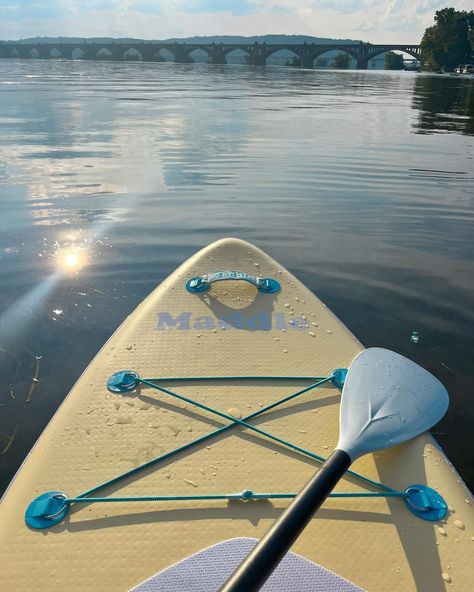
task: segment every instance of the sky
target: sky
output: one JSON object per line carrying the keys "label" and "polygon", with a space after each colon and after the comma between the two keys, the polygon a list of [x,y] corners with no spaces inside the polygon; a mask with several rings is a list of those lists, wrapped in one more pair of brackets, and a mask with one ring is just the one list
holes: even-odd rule
{"label": "sky", "polygon": [[469,10],[473,7],[472,0],[219,0],[0,0],[0,39],[15,39],[38,36],[123,37],[135,37],[147,39],[160,39],[198,35],[302,34],[323,37],[358,39],[375,43],[419,43],[425,28],[433,23],[434,12],[446,6]]}

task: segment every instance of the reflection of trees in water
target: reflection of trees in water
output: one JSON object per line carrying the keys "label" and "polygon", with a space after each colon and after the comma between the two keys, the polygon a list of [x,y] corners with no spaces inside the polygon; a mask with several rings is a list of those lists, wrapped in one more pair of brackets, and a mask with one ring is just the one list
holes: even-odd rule
{"label": "reflection of trees in water", "polygon": [[474,135],[474,80],[455,77],[418,76],[414,88],[413,108],[420,110],[418,121],[415,126],[419,133],[425,133],[447,131],[452,132],[456,131],[465,134]]}

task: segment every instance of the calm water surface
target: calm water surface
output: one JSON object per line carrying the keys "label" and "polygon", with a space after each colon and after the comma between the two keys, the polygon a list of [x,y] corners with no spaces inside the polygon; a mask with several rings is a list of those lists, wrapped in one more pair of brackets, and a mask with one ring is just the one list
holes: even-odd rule
{"label": "calm water surface", "polygon": [[[448,415],[433,431],[466,481],[474,487],[473,391],[474,201],[474,80],[407,73],[311,71],[287,69],[161,64],[16,61],[0,60],[0,488],[4,488],[75,380],[113,330],[158,283],[189,255],[213,240],[232,234],[254,242],[291,270],[328,304],[366,346],[381,345],[413,358],[445,382],[452,399]],[[58,271],[58,261],[69,254],[67,261],[74,266],[75,248],[87,246],[87,261],[77,273]]]}

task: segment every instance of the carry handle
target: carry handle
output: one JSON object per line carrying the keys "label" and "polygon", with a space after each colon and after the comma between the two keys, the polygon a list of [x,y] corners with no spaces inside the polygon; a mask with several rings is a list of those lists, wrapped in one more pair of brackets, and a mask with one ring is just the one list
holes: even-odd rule
{"label": "carry handle", "polygon": [[257,287],[260,292],[271,294],[279,292],[281,287],[278,281],[272,278],[264,278],[256,277],[247,273],[238,271],[218,271],[200,276],[193,277],[186,282],[186,289],[192,293],[203,293],[209,290],[211,284],[218,281],[237,280],[247,281]]}

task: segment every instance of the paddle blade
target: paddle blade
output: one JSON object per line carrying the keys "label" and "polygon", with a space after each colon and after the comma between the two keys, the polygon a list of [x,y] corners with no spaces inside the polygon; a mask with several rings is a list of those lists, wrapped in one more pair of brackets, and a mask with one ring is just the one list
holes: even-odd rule
{"label": "paddle blade", "polygon": [[392,351],[380,348],[370,348],[360,353],[351,364],[344,384],[340,409],[340,435],[337,448],[346,451],[353,460],[367,453],[397,445],[429,429],[441,419],[447,410],[449,402],[447,391],[438,379],[414,362]]}

